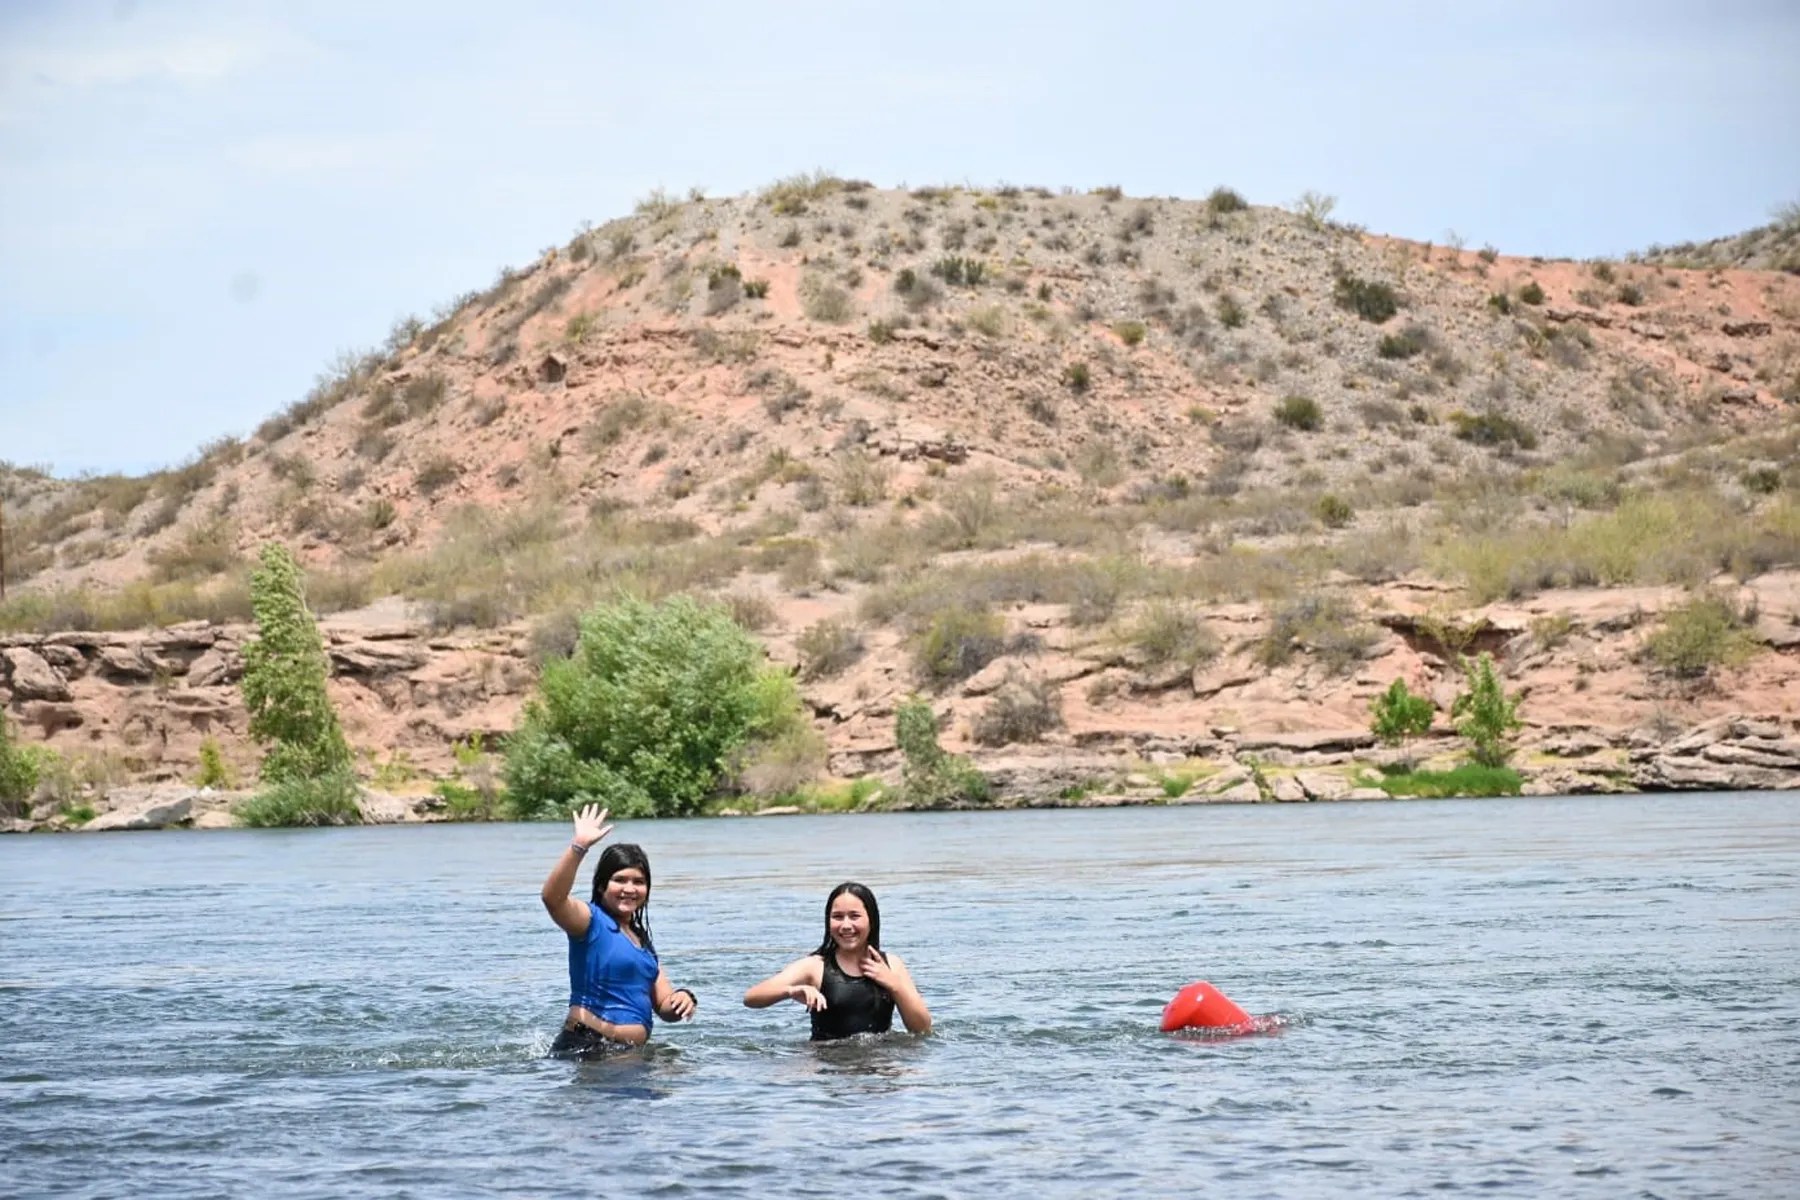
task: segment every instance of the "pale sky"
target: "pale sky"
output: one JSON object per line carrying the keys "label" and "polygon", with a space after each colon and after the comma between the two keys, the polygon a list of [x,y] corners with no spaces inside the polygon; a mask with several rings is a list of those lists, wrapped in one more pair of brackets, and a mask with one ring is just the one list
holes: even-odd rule
{"label": "pale sky", "polygon": [[171,466],[221,434],[243,434],[299,397],[339,351],[378,345],[399,317],[424,314],[593,223],[623,214],[654,187],[732,195],[814,167],[888,186],[946,183],[1124,187],[1129,194],[1199,197],[1222,182],[1259,204],[1288,204],[1308,188],[1338,196],[1337,217],[1386,233],[1442,242],[1449,230],[1509,253],[1587,257],[1740,232],[1800,194],[1800,1],[1522,0],[1457,2],[1234,0],[1230,3],[757,0],[301,3],[0,0],[0,459],[72,473]]}

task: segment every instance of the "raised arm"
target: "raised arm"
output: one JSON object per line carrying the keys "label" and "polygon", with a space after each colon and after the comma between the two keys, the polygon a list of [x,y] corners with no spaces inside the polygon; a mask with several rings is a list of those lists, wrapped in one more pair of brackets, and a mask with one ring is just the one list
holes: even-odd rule
{"label": "raised arm", "polygon": [[780,972],[754,985],[745,992],[743,1002],[749,1008],[765,1008],[784,1000],[793,1000],[804,1005],[810,1011],[822,1011],[827,1005],[821,990],[824,962],[816,955],[810,955],[790,964]]}
{"label": "raised arm", "polygon": [[928,1007],[911,979],[910,974],[899,954],[886,953],[885,958],[871,950],[866,955],[862,967],[863,974],[883,988],[890,994],[907,1030],[915,1034],[929,1033],[932,1027],[932,1019]]}
{"label": "raised arm", "polygon": [[541,891],[542,902],[554,922],[572,937],[580,938],[586,934],[591,917],[588,905],[570,894],[582,860],[588,848],[602,840],[613,828],[606,824],[607,812],[590,803],[575,813],[572,841],[563,850],[545,881]]}

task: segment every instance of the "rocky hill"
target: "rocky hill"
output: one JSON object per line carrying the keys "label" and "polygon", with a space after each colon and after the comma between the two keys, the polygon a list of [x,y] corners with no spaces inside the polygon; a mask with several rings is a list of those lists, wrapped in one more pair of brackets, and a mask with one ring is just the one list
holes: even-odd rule
{"label": "rocky hill", "polygon": [[[915,688],[938,699],[951,745],[971,746],[998,773],[1030,764],[1037,787],[1165,762],[1289,752],[1263,738],[1321,738],[1349,754],[1373,693],[1397,676],[1447,694],[1459,650],[1493,648],[1528,695],[1529,746],[1582,747],[1591,785],[1655,786],[1627,764],[1711,720],[1761,722],[1758,736],[1793,737],[1800,516],[1800,278],[1775,271],[1536,259],[1385,239],[1335,224],[1317,198],[1297,213],[1247,205],[1227,188],[1195,201],[1013,188],[889,190],[813,175],[730,200],[648,196],[633,215],[589,231],[328,372],[310,394],[242,440],[221,439],[175,470],[65,482],[16,467],[0,472],[7,527],[0,698],[30,735],[99,761],[107,778],[190,775],[203,733],[249,764],[229,675],[246,610],[244,561],[263,539],[285,539],[308,563],[314,606],[390,636],[338,632],[336,689],[368,760],[447,771],[454,737],[508,728],[542,658],[571,644],[574,613],[615,589],[716,594],[800,672],[836,775],[892,766],[892,705]],[[1683,622],[1711,623],[1704,653],[1678,653]]]}

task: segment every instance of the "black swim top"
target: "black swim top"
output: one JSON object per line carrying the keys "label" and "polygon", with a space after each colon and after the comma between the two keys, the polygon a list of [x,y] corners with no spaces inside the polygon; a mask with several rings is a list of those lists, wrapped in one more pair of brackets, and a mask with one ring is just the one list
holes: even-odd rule
{"label": "black swim top", "polygon": [[891,994],[864,976],[849,976],[840,967],[835,953],[825,953],[823,957],[822,985],[820,990],[828,1004],[824,1011],[811,1013],[812,1041],[835,1040],[863,1033],[890,1031],[895,1006]]}

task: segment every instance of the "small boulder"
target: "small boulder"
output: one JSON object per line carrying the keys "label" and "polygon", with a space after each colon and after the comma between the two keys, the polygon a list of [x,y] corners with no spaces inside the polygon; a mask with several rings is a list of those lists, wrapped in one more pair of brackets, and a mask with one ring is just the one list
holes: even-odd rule
{"label": "small boulder", "polygon": [[19,700],[69,701],[71,696],[66,682],[41,655],[26,647],[14,647],[0,651],[0,661],[4,663],[14,697]]}

